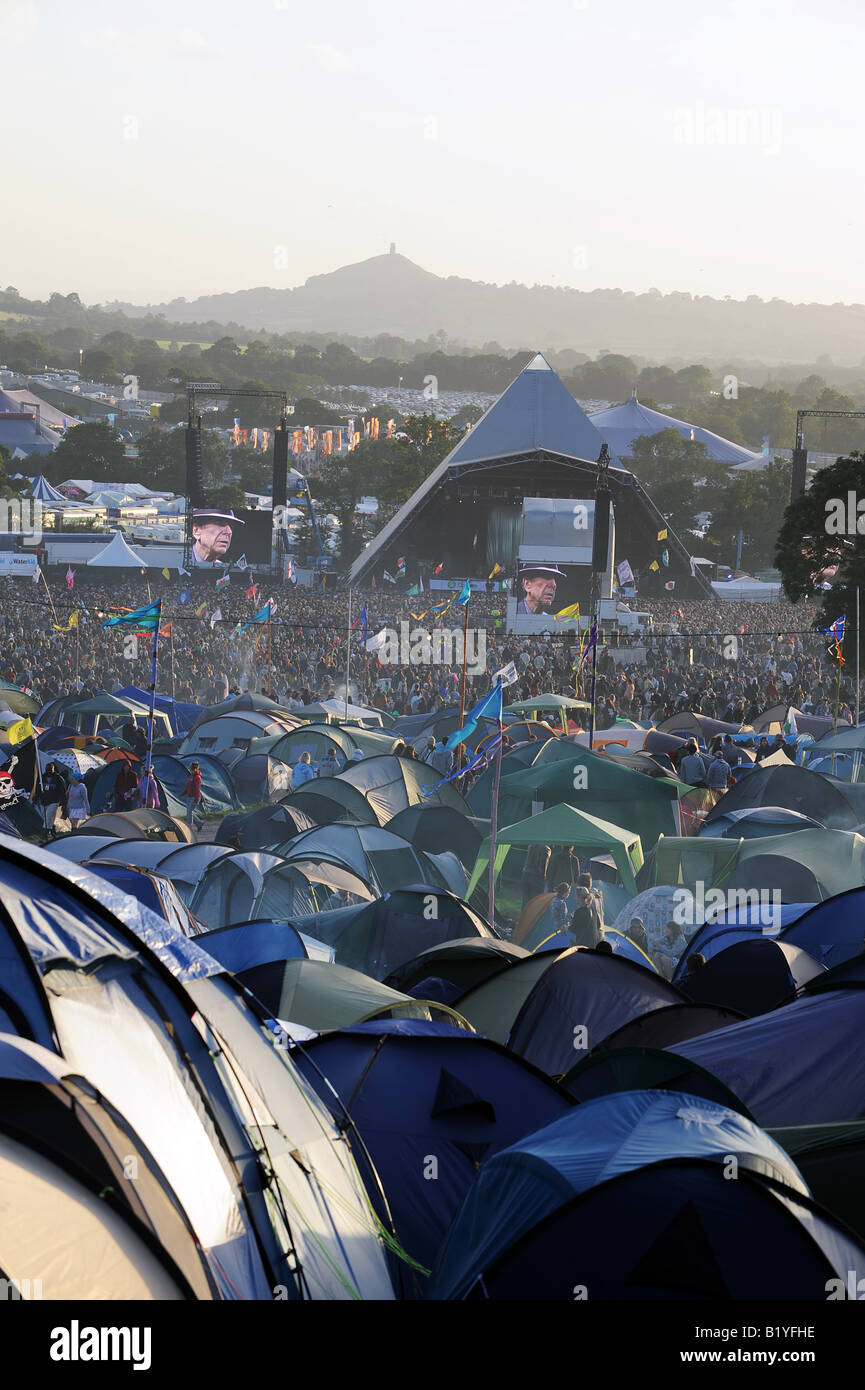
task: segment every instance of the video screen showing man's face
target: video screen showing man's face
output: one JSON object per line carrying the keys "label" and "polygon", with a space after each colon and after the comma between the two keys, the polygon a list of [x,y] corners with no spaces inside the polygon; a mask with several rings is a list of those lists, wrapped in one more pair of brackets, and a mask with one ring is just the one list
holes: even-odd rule
{"label": "video screen showing man's face", "polygon": [[550,611],[555,599],[557,590],[556,579],[550,575],[535,575],[522,578],[523,596],[526,611],[531,613],[546,612]]}
{"label": "video screen showing man's face", "polygon": [[215,517],[201,517],[193,520],[192,530],[193,542],[192,558],[195,565],[206,565],[226,563],[226,556],[231,546],[233,538],[232,523],[228,520]]}

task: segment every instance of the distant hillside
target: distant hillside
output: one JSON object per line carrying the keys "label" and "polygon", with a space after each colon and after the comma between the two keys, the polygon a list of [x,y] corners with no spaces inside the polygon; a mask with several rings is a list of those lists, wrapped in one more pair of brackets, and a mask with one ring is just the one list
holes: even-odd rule
{"label": "distant hillside", "polygon": [[765,302],[754,295],[743,301],[652,290],[644,294],[608,289],[589,292],[549,286],[495,285],[454,277],[439,277],[398,254],[380,255],[309,279],[302,286],[287,290],[262,287],[151,306],[108,305],[133,317],[163,313],[169,321],[235,323],[254,331],[397,335],[410,341],[443,331],[451,340],[475,347],[491,341],[510,349],[528,346],[567,347],[592,354],[602,350],[660,360],[679,358],[688,361],[746,357],[767,362],[814,361],[825,355],[834,365],[858,365],[865,361],[865,304],[793,304],[777,299]]}

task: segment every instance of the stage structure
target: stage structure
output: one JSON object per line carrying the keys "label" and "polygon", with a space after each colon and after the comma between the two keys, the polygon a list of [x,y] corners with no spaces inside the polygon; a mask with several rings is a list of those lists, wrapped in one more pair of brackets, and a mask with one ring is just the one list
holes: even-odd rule
{"label": "stage structure", "polygon": [[[578,548],[588,540],[586,576],[594,569],[605,575],[615,558],[628,561],[639,582],[640,595],[664,594],[666,582],[674,582],[677,597],[714,597],[709,583],[692,564],[690,554],[632,472],[626,470],[544,357],[538,353],[484,415],[463,437],[354,562],[344,583],[353,587],[369,585],[374,574],[380,584],[384,570],[395,575],[405,559],[405,585],[428,581],[438,570],[441,577],[462,581],[467,577],[484,582],[498,564],[503,576],[516,581],[523,537],[524,508],[529,498],[574,505],[602,506],[612,529],[590,525],[577,538]],[[658,568],[658,533],[666,530],[667,565]],[[598,492],[601,453],[609,460],[605,488]],[[607,551],[600,566],[593,546],[605,536]]]}
{"label": "stage structure", "polygon": [[803,421],[807,418],[832,419],[865,419],[865,411],[845,411],[813,409],[797,409],[796,440],[792,455],[791,491],[790,496],[791,503],[805,492],[807,481],[807,468],[808,450],[805,444],[804,427]]}
{"label": "stage structure", "polygon": [[[274,515],[271,519],[272,528],[277,506],[285,510],[287,497],[288,449],[287,418],[295,409],[289,405],[286,392],[226,387],[216,382],[188,382],[186,386],[188,409],[186,435],[186,504],[184,552],[184,567],[193,570],[193,513],[208,506],[203,477],[201,432],[202,416],[197,410],[197,399],[202,398],[253,398],[280,401],[280,422],[274,431],[273,476],[272,488]],[[273,532],[267,565],[276,566],[279,573],[283,571],[284,526],[279,526]],[[240,544],[240,550],[248,551],[252,546]],[[258,560],[259,567],[266,562]]]}

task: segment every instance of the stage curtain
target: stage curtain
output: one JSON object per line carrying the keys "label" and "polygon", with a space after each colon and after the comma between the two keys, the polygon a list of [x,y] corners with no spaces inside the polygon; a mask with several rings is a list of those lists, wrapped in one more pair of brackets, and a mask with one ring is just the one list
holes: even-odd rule
{"label": "stage curtain", "polygon": [[521,509],[501,506],[492,508],[487,523],[486,558],[490,571],[495,563],[499,563],[505,571],[512,571],[515,567],[521,533],[522,517]]}

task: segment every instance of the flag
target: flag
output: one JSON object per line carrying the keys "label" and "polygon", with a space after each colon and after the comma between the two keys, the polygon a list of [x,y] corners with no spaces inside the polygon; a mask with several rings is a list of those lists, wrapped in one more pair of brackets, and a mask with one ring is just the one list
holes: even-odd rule
{"label": "flag", "polygon": [[55,631],[64,632],[71,631],[79,626],[79,616],[77,610],[71,614],[66,627],[55,624],[53,626]]}
{"label": "flag", "polygon": [[478,533],[475,531],[471,548],[476,549],[478,540]]}
{"label": "flag", "polygon": [[172,631],[172,624],[170,620],[164,627],[159,629],[159,636],[165,638],[170,638]]}
{"label": "flag", "polygon": [[513,660],[494,674],[493,683],[500,683],[503,688],[518,682],[519,676],[515,665]]}
{"label": "flag", "polygon": [[294,563],[293,559],[290,556],[287,561],[286,574],[286,578],[289,583],[296,584],[297,582]]}
{"label": "flag", "polygon": [[593,621],[591,629],[582,647],[582,652],[577,670],[581,669],[590,651],[596,649],[598,640],[598,625],[596,617]]}
{"label": "flag", "polygon": [[185,576],[190,577],[190,571],[186,570],[183,566],[178,566],[178,576]]}
{"label": "flag", "polygon": [[245,597],[253,600],[256,596],[258,591],[258,587],[256,583],[252,583],[249,588],[245,589],[244,592]]}
{"label": "flag", "polygon": [[208,608],[208,604],[206,600],[205,600],[194,610],[197,617],[202,617],[206,613]]}
{"label": "flag", "polygon": [[443,561],[441,562],[434,568],[434,574],[439,575],[442,571],[444,567]]}
{"label": "flag", "polygon": [[837,645],[844,641],[846,620],[844,614],[837,619],[828,627],[818,629],[819,632],[831,636],[835,641]]}
{"label": "flag", "polygon": [[665,586],[665,590],[670,592],[674,591],[676,585],[676,581],[666,581]]}
{"label": "flag", "polygon": [[467,606],[471,595],[471,589],[470,580],[467,578],[459,594],[450,601],[455,605]]}
{"label": "flag", "polygon": [[222,612],[220,607],[218,606],[210,618],[210,628],[213,630],[217,622],[222,620]]}
{"label": "flag", "polygon": [[151,604],[105,620],[102,625],[103,629],[117,626],[132,627],[141,632],[155,633],[160,620],[162,600],[157,600]]}
{"label": "flag", "polygon": [[396,584],[396,580],[386,569],[383,574],[383,578],[388,582],[392,584]]}
{"label": "flag", "polygon": [[421,592],[417,584],[415,584],[406,589],[406,596],[416,596]]}
{"label": "flag", "polygon": [[632,584],[634,580],[633,572],[628,560],[626,558],[616,566],[616,573],[620,585]]}
{"label": "flag", "polygon": [[488,577],[489,581],[494,579],[503,572],[502,567],[497,561]]}
{"label": "flag", "polygon": [[667,529],[660,529],[657,534],[657,541],[667,540],[668,536],[668,532]]}
{"label": "flag", "polygon": [[189,588],[185,587],[178,597],[178,603],[182,606],[188,604],[191,600],[191,592]]}
{"label": "flag", "polygon": [[384,628],[379,632],[365,642],[366,650],[376,656],[388,642],[389,638],[388,628]]}
{"label": "flag", "polygon": [[6,733],[10,744],[17,744],[29,738],[32,738],[34,733],[30,717],[26,716],[16,722],[7,726]]}
{"label": "flag", "polygon": [[38,564],[35,567],[34,572],[32,576],[33,582],[37,583],[42,576],[41,570]]}
{"label": "flag", "polygon": [[245,570],[249,568],[245,553],[236,561],[235,567],[240,570]]}
{"label": "flag", "polygon": [[360,616],[361,624],[361,640],[364,645],[366,645],[368,633],[368,628],[367,607],[364,603]]}
{"label": "flag", "polygon": [[71,591],[74,587],[74,572],[70,566],[67,570],[66,579],[67,586]]}
{"label": "flag", "polygon": [[657,561],[653,560],[649,566],[649,570],[653,572],[658,572],[660,568]]}
{"label": "flag", "polygon": [[665,547],[661,553],[661,562],[664,567],[669,567],[669,550]]}
{"label": "flag", "polygon": [[405,577],[406,569],[406,561],[404,556],[397,559],[397,578]]}
{"label": "flag", "polygon": [[224,588],[230,584],[230,574],[228,572],[216,580],[216,588]]}
{"label": "flag", "polygon": [[798,736],[798,729],[794,710],[792,706],[789,706],[787,712],[783,725],[783,733]]}
{"label": "flag", "polygon": [[574,619],[580,620],[580,604],[577,602],[567,606],[554,615],[555,621]]}
{"label": "flag", "polygon": [[236,631],[239,635],[247,629],[250,625],[257,624],[263,624],[271,619],[274,605],[273,600],[269,600],[255,615],[242,625],[238,625]]}
{"label": "flag", "polygon": [[495,719],[501,723],[502,719],[502,683],[497,683],[491,692],[487,695],[470,710],[466,716],[463,726],[450,735],[445,746],[450,750],[469,739],[474,732],[480,719],[486,717]]}
{"label": "flag", "polygon": [[165,566],[162,570],[162,574],[166,580],[170,580],[171,577],[169,569]]}

